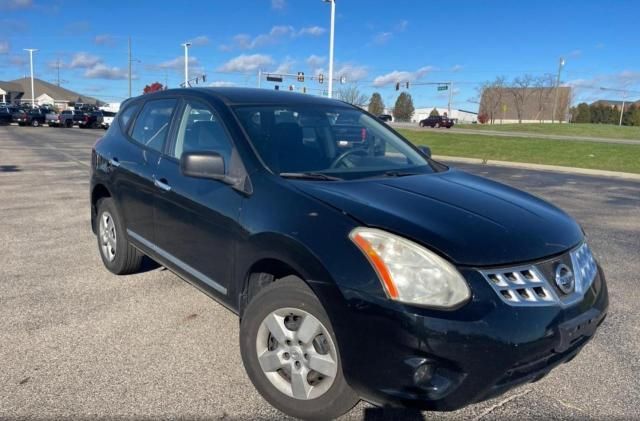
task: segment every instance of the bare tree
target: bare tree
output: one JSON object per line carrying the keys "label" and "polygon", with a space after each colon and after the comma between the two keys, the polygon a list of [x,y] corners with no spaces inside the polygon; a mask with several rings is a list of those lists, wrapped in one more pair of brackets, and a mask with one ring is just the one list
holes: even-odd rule
{"label": "bare tree", "polygon": [[542,123],[544,119],[545,107],[547,107],[549,100],[554,92],[554,76],[550,74],[546,74],[533,79],[533,86],[536,88],[534,93],[537,104],[537,119]]}
{"label": "bare tree", "polygon": [[368,101],[368,97],[358,89],[357,85],[353,84],[352,85],[342,88],[337,91],[337,98],[350,104],[354,105],[358,107],[363,108],[367,105]]}
{"label": "bare tree", "polygon": [[534,78],[530,75],[525,75],[521,77],[516,77],[513,81],[512,86],[508,88],[508,92],[513,98],[514,105],[518,118],[518,122],[522,123],[525,107],[530,97],[533,93],[532,86]]}
{"label": "bare tree", "polygon": [[574,93],[571,87],[559,87],[558,104],[555,117],[555,120],[559,122],[566,121],[568,116],[570,106],[574,100]]}
{"label": "bare tree", "polygon": [[493,82],[486,82],[479,88],[481,97],[479,114],[486,114],[489,118],[490,123],[494,123],[502,105],[505,85],[505,78],[501,76],[496,78]]}

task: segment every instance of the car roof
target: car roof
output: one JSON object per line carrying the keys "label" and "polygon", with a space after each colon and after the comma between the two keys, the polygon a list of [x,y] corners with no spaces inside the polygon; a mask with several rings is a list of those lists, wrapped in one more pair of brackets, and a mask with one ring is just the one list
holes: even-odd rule
{"label": "car roof", "polygon": [[187,94],[204,97],[211,96],[216,97],[228,105],[281,105],[285,104],[290,105],[325,105],[345,107],[350,105],[342,101],[313,95],[284,91],[266,89],[250,88],[227,87],[205,88],[170,89],[150,94],[144,95],[145,99],[154,96],[160,97],[176,94]]}

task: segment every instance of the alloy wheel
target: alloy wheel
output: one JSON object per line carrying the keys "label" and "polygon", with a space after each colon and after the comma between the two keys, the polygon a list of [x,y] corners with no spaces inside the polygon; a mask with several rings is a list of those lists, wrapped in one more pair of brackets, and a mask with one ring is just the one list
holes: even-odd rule
{"label": "alloy wheel", "polygon": [[114,260],[116,256],[117,241],[115,224],[113,218],[110,213],[105,211],[102,214],[99,225],[99,230],[101,250],[104,257],[110,262]]}
{"label": "alloy wheel", "polygon": [[272,312],[263,320],[257,333],[256,350],[260,367],[267,378],[279,391],[292,398],[303,400],[309,400],[317,398],[327,392],[333,383],[337,374],[338,366],[337,349],[326,327],[313,315],[303,310],[292,308],[282,308]]}

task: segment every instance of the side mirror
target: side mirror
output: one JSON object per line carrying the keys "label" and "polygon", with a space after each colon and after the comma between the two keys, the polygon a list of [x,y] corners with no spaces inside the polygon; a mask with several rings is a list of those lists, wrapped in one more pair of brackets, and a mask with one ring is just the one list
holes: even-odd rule
{"label": "side mirror", "polygon": [[431,150],[428,146],[418,146],[418,148],[426,157],[431,158],[432,155]]}
{"label": "side mirror", "polygon": [[210,179],[226,181],[225,164],[223,157],[218,152],[193,151],[195,152],[184,152],[180,159],[180,167],[181,171],[184,175],[189,177]]}

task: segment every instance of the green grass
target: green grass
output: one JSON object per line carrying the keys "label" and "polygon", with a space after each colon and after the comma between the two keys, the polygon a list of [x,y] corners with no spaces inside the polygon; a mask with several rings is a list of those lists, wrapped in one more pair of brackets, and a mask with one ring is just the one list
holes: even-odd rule
{"label": "green grass", "polygon": [[434,155],[451,156],[554,165],[625,172],[640,173],[640,145],[632,145],[562,140],[550,140],[501,136],[479,135],[455,133],[443,134],[426,131],[420,131],[401,129],[403,135],[416,144],[429,146]]}
{"label": "green grass", "polygon": [[525,123],[521,124],[461,124],[454,127],[461,128],[483,130],[489,130],[510,132],[523,132],[550,135],[558,135],[588,137],[594,137],[624,139],[635,139],[640,140],[640,127],[622,126],[599,124],[552,124]]}

